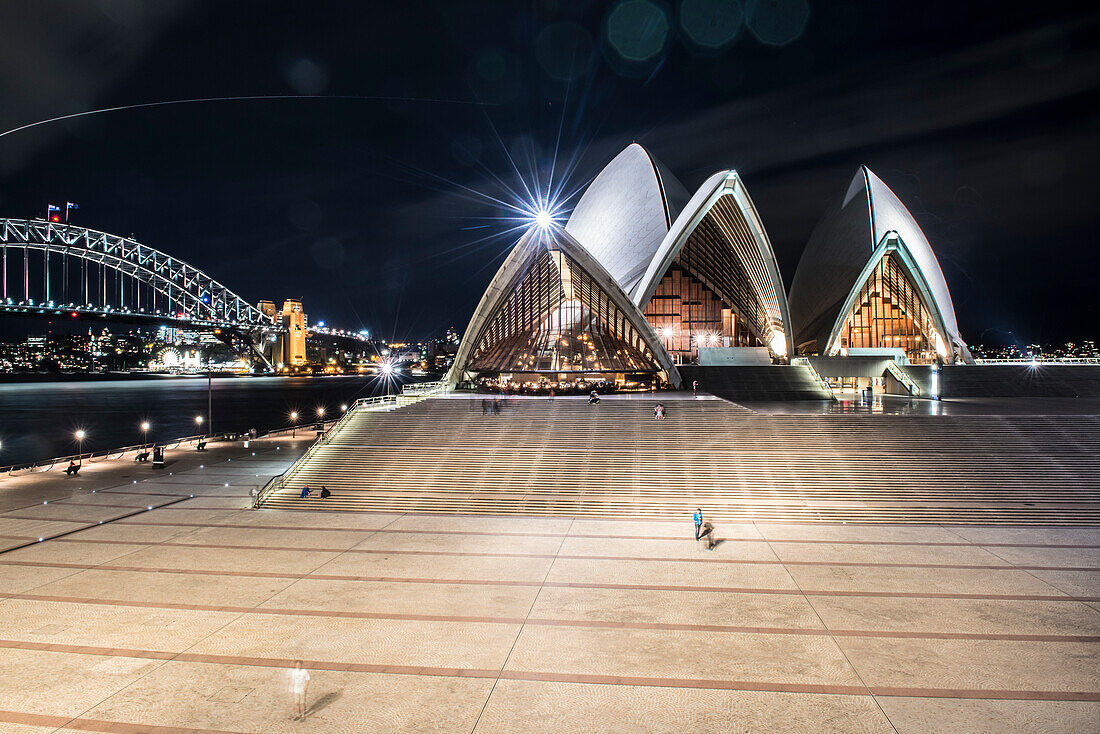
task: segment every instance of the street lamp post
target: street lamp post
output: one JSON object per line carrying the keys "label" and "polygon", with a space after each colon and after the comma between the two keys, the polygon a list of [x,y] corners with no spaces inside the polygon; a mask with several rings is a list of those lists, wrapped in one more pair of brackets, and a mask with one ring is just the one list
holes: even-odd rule
{"label": "street lamp post", "polygon": [[292,424],[292,437],[296,437],[296,424],[298,417],[298,411],[292,411],[290,415],[291,420]]}
{"label": "street lamp post", "polygon": [[207,416],[209,421],[207,431],[212,433],[212,372],[211,370],[212,360],[208,358],[208,409]]}
{"label": "street lamp post", "polygon": [[320,427],[323,432],[324,428],[324,420],[325,408],[322,406],[317,408],[317,412],[320,423]]}
{"label": "street lamp post", "polygon": [[82,444],[86,434],[84,430],[80,429],[75,432],[75,437],[78,442],[78,466],[82,466]]}
{"label": "street lamp post", "polygon": [[[196,415],[195,420],[196,424],[201,428],[204,422],[204,416],[200,415]],[[205,433],[203,433],[204,438],[205,437]]]}
{"label": "street lamp post", "polygon": [[140,427],[143,432],[143,441],[142,450],[146,449],[147,443],[147,434],[151,424],[147,421],[142,422]]}

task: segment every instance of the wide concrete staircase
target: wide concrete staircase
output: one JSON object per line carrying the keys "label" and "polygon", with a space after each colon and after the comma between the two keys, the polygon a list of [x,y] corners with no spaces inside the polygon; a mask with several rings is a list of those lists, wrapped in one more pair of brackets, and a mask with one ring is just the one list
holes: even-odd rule
{"label": "wide concrete staircase", "polygon": [[695,379],[699,381],[699,390],[736,402],[767,401],[833,400],[832,394],[816,380],[809,367],[801,365],[734,366],[708,366],[684,365],[679,368],[685,387],[690,387]]}
{"label": "wide concrete staircase", "polygon": [[[763,415],[719,399],[661,396],[669,411],[665,421],[652,420],[654,398],[606,397],[599,406],[589,406],[582,398],[518,399],[495,415],[483,415],[481,400],[459,397],[434,398],[390,412],[356,412],[329,441],[296,466],[264,502],[264,507],[403,512],[629,517],[687,517],[697,505],[720,520],[1100,524],[1100,416]],[[305,483],[334,491],[330,499],[298,499]]]}

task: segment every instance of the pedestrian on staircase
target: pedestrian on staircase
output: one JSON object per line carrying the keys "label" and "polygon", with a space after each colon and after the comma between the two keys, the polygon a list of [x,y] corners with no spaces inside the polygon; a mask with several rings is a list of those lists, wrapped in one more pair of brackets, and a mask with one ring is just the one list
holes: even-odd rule
{"label": "pedestrian on staircase", "polygon": [[320,498],[323,499],[330,497],[332,493],[323,485],[322,485],[320,493]]}
{"label": "pedestrian on staircase", "polygon": [[698,382],[697,378],[695,381],[694,379],[692,385],[693,389],[693,397],[697,397]]}
{"label": "pedestrian on staircase", "polygon": [[307,483],[302,489],[300,494],[300,498],[306,498],[311,496],[311,489]]}
{"label": "pedestrian on staircase", "polygon": [[701,527],[703,523],[703,517],[701,509],[697,508],[693,515],[693,520],[695,528],[695,540],[699,540]]}

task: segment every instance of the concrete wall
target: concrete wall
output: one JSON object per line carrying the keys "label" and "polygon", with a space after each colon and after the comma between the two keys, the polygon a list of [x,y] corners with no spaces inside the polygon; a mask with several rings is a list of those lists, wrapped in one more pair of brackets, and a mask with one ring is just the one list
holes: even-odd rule
{"label": "concrete wall", "polygon": [[[941,367],[938,393],[944,398],[967,397],[1029,397],[1100,398],[1100,365],[1041,364],[1034,367],[1022,363],[1021,365],[954,365]],[[923,394],[931,394],[931,367],[910,365],[902,367],[921,388]]]}
{"label": "concrete wall", "polygon": [[[1100,365],[1045,364],[1027,365],[948,365],[940,368],[938,394],[942,397],[1100,397]],[[886,359],[881,357],[827,357],[816,356],[808,358],[819,374],[826,378],[883,377],[886,372]],[[932,370],[930,365],[904,365],[900,366],[920,388],[922,397],[932,395]],[[891,378],[886,381],[888,392],[904,392]]]}
{"label": "concrete wall", "polygon": [[773,363],[767,347],[698,347],[699,366],[768,366]]}
{"label": "concrete wall", "polygon": [[824,378],[857,377],[881,377],[887,370],[886,364],[890,359],[880,356],[834,357],[811,356],[808,359],[818,373]]}

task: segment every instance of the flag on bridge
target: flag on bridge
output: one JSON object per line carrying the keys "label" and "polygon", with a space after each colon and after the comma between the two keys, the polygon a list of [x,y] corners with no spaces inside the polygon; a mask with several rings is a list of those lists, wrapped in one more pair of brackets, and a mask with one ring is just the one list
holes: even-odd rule
{"label": "flag on bridge", "polygon": [[60,207],[49,203],[47,211],[47,219],[51,221],[56,222],[60,221],[60,217],[52,213],[55,212],[60,212]]}
{"label": "flag on bridge", "polygon": [[66,202],[65,213],[65,221],[68,222],[68,219],[70,210],[74,210],[79,208],[78,204],[70,202]]}

